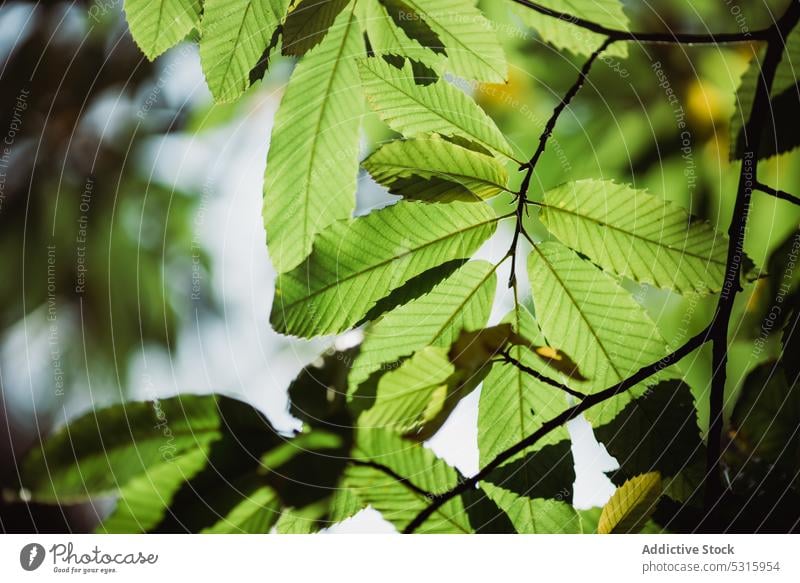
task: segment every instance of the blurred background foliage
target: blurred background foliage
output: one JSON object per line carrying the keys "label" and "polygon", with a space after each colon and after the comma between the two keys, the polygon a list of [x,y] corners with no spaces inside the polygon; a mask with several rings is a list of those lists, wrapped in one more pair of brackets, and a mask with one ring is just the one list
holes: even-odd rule
{"label": "blurred background foliage", "polygon": [[[6,2],[0,5],[0,132],[12,138],[0,194],[0,250],[3,260],[0,295],[0,430],[11,438],[0,440],[0,528],[5,531],[91,529],[103,508],[47,508],[29,505],[17,497],[16,462],[41,432],[98,403],[117,402],[132,392],[132,367],[143,358],[170,360],[186,345],[202,337],[211,351],[194,358],[195,368],[231,346],[221,347],[220,335],[259,339],[250,371],[232,373],[224,357],[202,372],[208,387],[233,393],[257,379],[250,391],[269,394],[275,410],[285,409],[287,383],[320,346],[281,338],[265,330],[267,309],[234,325],[231,313],[248,299],[227,290],[224,282],[234,279],[268,302],[270,274],[261,227],[260,192],[270,121],[294,60],[275,55],[265,76],[235,105],[213,105],[202,79],[195,47],[183,46],[150,64],[132,43],[118,2]],[[533,195],[564,181],[592,177],[631,183],[679,204],[724,230],[732,210],[739,168],[728,161],[730,142],[728,123],[735,110],[735,92],[753,51],[745,45],[690,47],[663,45],[630,46],[628,59],[607,58],[595,66],[584,90],[560,121],[534,177]],[[769,320],[780,289],[765,275],[779,269],[798,232],[800,208],[755,192],[745,250],[757,266],[737,303],[731,329],[728,413],[736,423],[735,395],[777,381],[760,373],[779,356],[781,331],[797,303],[797,275],[780,314]],[[479,101],[522,152],[532,152],[550,112],[573,81],[585,58],[545,46],[520,20],[508,1],[481,1],[482,8],[495,23],[511,64],[508,84],[471,87]],[[649,4],[624,2],[633,29],[702,32],[762,28],[784,9],[786,0],[733,4],[709,0],[665,0]],[[630,284],[674,348],[703,327],[710,318],[716,298],[686,298]],[[232,249],[249,260],[223,266],[214,261],[235,225],[217,215],[211,227],[205,223],[210,198],[222,196],[244,208],[250,246]],[[760,163],[759,180],[789,192],[800,192],[800,153],[795,150]],[[706,349],[681,364],[697,403],[701,428],[706,424],[711,352]],[[359,189],[359,210],[370,207],[385,194],[364,176]],[[367,123],[365,154],[387,134],[374,120]],[[174,390],[201,391],[193,377],[174,372]],[[185,143],[211,142],[199,164]],[[245,171],[228,162],[243,150],[253,155]],[[252,264],[262,265],[265,280],[249,272]],[[748,444],[737,442],[735,451],[749,455]],[[531,215],[530,231],[544,237]],[[246,205],[235,193],[247,190]]]}

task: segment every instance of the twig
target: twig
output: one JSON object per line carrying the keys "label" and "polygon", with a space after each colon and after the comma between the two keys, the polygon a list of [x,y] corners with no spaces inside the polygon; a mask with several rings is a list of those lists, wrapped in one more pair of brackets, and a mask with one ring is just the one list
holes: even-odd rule
{"label": "twig", "polygon": [[509,351],[501,351],[499,354],[503,357],[501,361],[512,365],[521,371],[537,379],[542,382],[560,390],[579,399],[585,399],[587,395],[564,384],[558,382],[529,367],[510,355]]}
{"label": "twig", "polygon": [[726,265],[726,274],[712,323],[712,375],[710,396],[709,427],[707,446],[706,473],[704,483],[704,502],[706,513],[710,514],[720,497],[723,489],[719,468],[722,444],[724,399],[728,353],[728,329],[736,295],[741,288],[740,281],[742,255],[752,191],[757,182],[758,151],[762,127],[770,112],[770,95],[776,71],[784,50],[784,37],[797,23],[800,18],[800,2],[793,0],[789,7],[777,22],[770,35],[765,56],[760,71],[752,108],[744,129],[745,142],[734,209],[728,231],[729,241]]}
{"label": "twig", "polygon": [[545,7],[529,0],[512,0],[517,3],[544,15],[568,22],[574,25],[605,36],[614,41],[634,41],[642,43],[710,44],[737,42],[747,42],[755,40],[769,40],[774,27],[759,30],[734,33],[719,33],[701,34],[672,32],[654,33],[643,33],[614,29],[562,12]]}
{"label": "twig", "polygon": [[709,326],[680,347],[660,360],[642,368],[628,378],[597,393],[589,395],[579,403],[544,423],[533,433],[500,453],[474,475],[461,482],[446,492],[440,494],[404,528],[404,533],[412,533],[424,523],[435,511],[449,500],[473,488],[506,461],[525,450],[553,430],[591,408],[618,395],[662,370],[676,363],[707,341],[710,328]]}
{"label": "twig", "polygon": [[514,287],[516,283],[516,252],[519,240],[520,234],[531,240],[524,228],[523,222],[528,202],[527,195],[534,170],[540,158],[546,147],[547,142],[551,136],[559,117],[583,86],[593,64],[602,52],[615,41],[609,38],[604,41],[590,56],[582,67],[576,80],[554,109],[540,137],[537,149],[528,162],[521,165],[519,169],[526,171],[517,194],[516,219],[516,224],[511,244],[506,256],[512,258],[512,262],[509,279],[509,287]]}
{"label": "twig", "polygon": [[410,490],[421,496],[432,500],[436,499],[437,495],[427,491],[413,483],[412,481],[396,472],[387,466],[370,460],[352,460],[353,465],[368,467],[378,470],[404,485]]}
{"label": "twig", "polygon": [[758,181],[756,181],[753,188],[777,198],[791,202],[797,205],[800,205],[800,198],[781,190],[776,189]]}

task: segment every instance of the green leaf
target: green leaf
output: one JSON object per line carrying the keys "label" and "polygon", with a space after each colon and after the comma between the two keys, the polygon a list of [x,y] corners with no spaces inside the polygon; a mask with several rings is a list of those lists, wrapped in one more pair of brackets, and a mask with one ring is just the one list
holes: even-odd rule
{"label": "green leaf", "polygon": [[399,27],[381,2],[373,1],[360,5],[365,12],[364,23],[372,52],[378,56],[401,56],[423,64],[437,70],[441,69],[444,57],[425,47],[411,38]]}
{"label": "green leaf", "polygon": [[159,471],[153,479],[161,482],[164,474],[171,476],[170,470],[156,470],[161,465],[169,465],[185,454],[206,449],[223,435],[225,419],[222,411],[234,401],[223,397],[201,396],[183,396],[154,402],[136,402],[118,405],[91,412],[71,422],[30,453],[23,466],[22,478],[24,487],[30,490],[35,499],[62,503],[110,493],[151,472]]}
{"label": "green leaf", "polygon": [[495,158],[467,149],[434,135],[406,140],[396,140],[384,145],[363,162],[363,166],[377,182],[387,187],[391,193],[401,195],[407,198],[439,202],[451,202],[455,200],[473,201],[477,198],[488,199],[506,190],[508,176],[504,166]]}
{"label": "green leaf", "polygon": [[485,325],[489,317],[496,287],[496,278],[493,266],[484,260],[467,263],[424,295],[385,314],[368,329],[359,354],[353,364],[349,378],[352,387],[356,387],[384,365],[395,362],[421,348],[429,345],[446,347],[453,343],[461,329],[478,329]]}
{"label": "green leaf", "polygon": [[407,137],[412,137],[421,134],[437,133],[446,136],[457,136],[482,145],[513,159],[515,153],[494,123],[471,98],[451,84],[442,79],[425,86],[415,84],[413,69],[406,62],[402,69],[397,69],[379,57],[359,60],[359,68],[365,93],[371,106],[391,128]]}
{"label": "green leaf", "polygon": [[[373,462],[388,468],[409,482],[403,482],[375,467],[357,464],[349,466],[346,475],[347,484],[358,497],[381,513],[384,518],[401,530],[422,511],[432,500],[419,490],[432,494],[443,493],[458,484],[459,476],[454,469],[421,445],[403,440],[399,435],[383,430],[361,430],[357,438],[357,448],[354,459],[364,462]],[[454,498],[443,505],[419,528],[418,533],[468,533],[472,531],[462,499]]]}
{"label": "green leaf", "polygon": [[[570,21],[542,14],[522,5],[516,5],[515,10],[525,24],[537,31],[543,40],[559,49],[566,49],[577,55],[589,55],[601,45],[606,38],[602,35],[573,25]],[[628,30],[628,19],[624,13],[622,3],[618,0],[539,0],[537,3],[546,8],[577,17],[617,30]],[[626,43],[616,42],[604,52],[608,56],[627,57],[628,52]]]}
{"label": "green leaf", "polygon": [[201,533],[214,534],[266,534],[280,517],[280,501],[275,491],[268,487],[259,487],[254,490],[240,493],[242,500],[232,508],[228,514],[220,519],[217,523],[202,530]]}
{"label": "green leaf", "polygon": [[618,275],[679,292],[719,292],[724,277],[727,252],[727,238],[715,232],[706,222],[695,220],[682,208],[648,193],[609,181],[582,180],[560,186],[545,193],[541,220],[564,244],[587,256],[602,268]]}
{"label": "green leaf", "polygon": [[[543,422],[563,412],[569,405],[566,394],[545,384],[511,364],[499,363],[494,365],[483,384],[479,406],[478,429],[478,443],[481,465],[485,465],[499,453],[537,430]],[[520,305],[509,313],[502,321],[512,323],[514,330],[534,343],[543,343],[544,339],[533,317],[525,307]],[[547,376],[552,373],[527,347],[515,346],[509,349],[510,355],[523,364]],[[536,449],[568,439],[566,428],[561,427],[550,433],[531,448]]]}
{"label": "green leaf", "polygon": [[405,0],[406,4],[429,26],[442,42],[447,53],[446,70],[463,78],[502,84],[507,78],[507,65],[504,53],[492,25],[475,5],[475,0]]}
{"label": "green leaf", "polygon": [[125,0],[124,7],[131,34],[134,40],[148,59],[153,60],[168,49],[184,39],[191,30],[199,26],[200,22],[201,4],[200,0]]}
{"label": "green leaf", "polygon": [[362,112],[362,100],[359,92],[353,89],[359,85],[355,57],[363,53],[363,44],[353,10],[342,11],[323,42],[304,57],[292,75],[275,118],[264,181],[264,217],[272,262],[279,273],[285,272],[298,264],[310,252],[314,236],[336,220],[349,217],[354,207],[358,166],[360,117]]}
{"label": "green leaf", "polygon": [[498,219],[489,206],[482,203],[454,203],[438,205],[404,201],[348,222],[344,221],[336,223],[320,234],[309,257],[293,271],[283,274],[278,278],[271,316],[272,325],[278,332],[306,337],[339,332],[347,329],[360,320],[378,300],[413,277],[448,260],[470,256],[494,232]]}
{"label": "green leaf", "polygon": [[208,447],[201,447],[185,453],[171,462],[157,465],[129,481],[121,490],[114,510],[96,530],[100,533],[144,533],[149,531],[161,521],[174,496],[184,481],[189,479],[202,469],[206,462],[208,451]]}
{"label": "green leaf", "polygon": [[505,463],[480,483],[486,493],[507,515],[518,532],[527,534],[546,533],[558,534],[583,532],[578,512],[568,503],[572,496],[572,486],[575,480],[574,464],[569,441],[564,440],[556,445],[547,445],[536,451],[529,451],[525,454]]}
{"label": "green leaf", "polygon": [[426,424],[436,418],[445,406],[448,397],[450,380],[455,372],[455,368],[448,358],[445,350],[437,347],[428,347],[419,351],[398,368],[383,375],[378,384],[374,403],[359,416],[358,425],[364,428],[389,429],[400,433],[413,434],[425,428]]}
{"label": "green leaf", "polygon": [[421,45],[435,52],[444,54],[445,50],[439,37],[431,28],[420,14],[414,11],[413,7],[403,0],[380,0],[391,19],[397,27],[401,28],[406,35],[417,42]]}
{"label": "green leaf", "polygon": [[205,0],[201,27],[200,58],[209,88],[217,102],[226,102],[234,100],[247,90],[250,84],[250,71],[254,67],[269,44],[288,7],[289,0]]}
{"label": "green leaf", "polygon": [[[549,242],[536,245],[529,256],[528,269],[538,321],[548,341],[563,350],[579,363],[582,371],[591,380],[584,384],[592,392],[606,388],[626,378],[642,367],[658,360],[666,355],[665,342],[655,325],[641,307],[614,279],[560,244]],[[596,425],[611,420],[640,388],[635,388],[591,409],[585,414]],[[657,375],[648,379],[648,383],[657,382]]]}
{"label": "green leaf", "polygon": [[[764,159],[793,149],[798,146],[798,133],[791,124],[780,123],[782,119],[789,119],[800,105],[800,88],[797,77],[797,63],[800,63],[800,31],[796,27],[786,40],[784,53],[776,69],[771,91],[770,120],[764,126],[760,140],[758,158]],[[760,56],[756,53],[748,68],[742,76],[735,100],[736,107],[730,122],[730,160],[741,159],[744,153],[745,145],[744,127],[751,113],[753,101],[760,78],[759,72],[763,62],[763,51]]]}
{"label": "green leaf", "polygon": [[654,511],[662,492],[661,479],[659,472],[652,472],[632,478],[619,487],[609,501],[602,510],[597,529],[598,534],[635,534],[640,532]]}
{"label": "green leaf", "polygon": [[[571,491],[574,473],[566,428],[561,426],[530,448],[508,461],[481,484],[487,495],[507,513],[518,532],[529,533],[581,532],[576,512],[565,501]],[[501,452],[532,433],[541,426],[542,422],[561,413],[569,404],[565,394],[545,384],[510,364],[496,363],[485,379],[481,390],[478,421],[478,441],[480,465],[484,466]],[[544,344],[544,339],[532,316],[524,306],[520,305],[509,313],[502,321],[512,324],[514,330],[533,344]],[[513,346],[508,350],[511,356],[525,365],[546,375],[550,373],[546,365],[526,346]],[[543,448],[550,448],[557,443],[559,454],[534,455]]]}
{"label": "green leaf", "polygon": [[[351,0],[299,0],[288,14],[283,27],[283,53],[287,55],[303,56],[322,41],[337,18]],[[354,4],[358,1],[353,0]]]}

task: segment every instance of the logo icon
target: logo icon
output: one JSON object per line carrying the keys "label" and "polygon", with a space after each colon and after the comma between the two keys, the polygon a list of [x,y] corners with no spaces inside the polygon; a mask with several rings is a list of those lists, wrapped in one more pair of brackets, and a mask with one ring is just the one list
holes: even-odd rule
{"label": "logo icon", "polygon": [[23,547],[20,553],[20,563],[23,569],[27,571],[33,571],[40,567],[45,558],[45,550],[43,546],[37,543],[29,543]]}

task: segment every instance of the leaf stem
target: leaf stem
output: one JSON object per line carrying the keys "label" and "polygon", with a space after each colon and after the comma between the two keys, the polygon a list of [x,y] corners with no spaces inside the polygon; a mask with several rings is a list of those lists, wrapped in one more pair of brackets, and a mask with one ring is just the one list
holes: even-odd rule
{"label": "leaf stem", "polygon": [[525,170],[525,174],[516,197],[516,224],[510,247],[507,255],[513,258],[508,287],[516,287],[516,252],[520,235],[522,235],[533,244],[531,239],[525,230],[523,222],[524,215],[528,213],[527,206],[529,202],[527,196],[534,170],[551,136],[559,117],[583,86],[594,62],[607,47],[615,41],[608,37],[590,56],[583,65],[576,80],[554,109],[543,130],[536,150],[527,163],[520,164],[519,171]]}
{"label": "leaf stem", "polygon": [[791,202],[796,205],[800,205],[800,198],[781,190],[776,189],[758,181],[755,181],[754,188],[762,192],[777,198]]}
{"label": "leaf stem", "polygon": [[553,379],[550,378],[517,360],[506,350],[499,353],[503,358],[499,362],[505,362],[512,365],[521,371],[531,376],[544,383],[560,390],[579,399],[585,399],[587,395]]}

